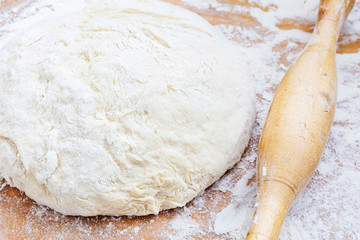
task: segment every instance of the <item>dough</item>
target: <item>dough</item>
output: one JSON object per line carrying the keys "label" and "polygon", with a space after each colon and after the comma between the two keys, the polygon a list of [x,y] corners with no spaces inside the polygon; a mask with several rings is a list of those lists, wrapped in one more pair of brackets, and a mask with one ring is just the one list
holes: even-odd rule
{"label": "dough", "polygon": [[170,4],[153,0],[114,0],[98,1],[84,1],[84,9],[34,24],[8,41],[0,52],[0,172],[7,182],[23,191],[34,200],[66,215],[137,215],[156,214],[162,210],[183,206],[219,178],[238,161],[248,142],[255,116],[254,92],[240,51],[236,45],[225,38],[222,33],[196,14]]}

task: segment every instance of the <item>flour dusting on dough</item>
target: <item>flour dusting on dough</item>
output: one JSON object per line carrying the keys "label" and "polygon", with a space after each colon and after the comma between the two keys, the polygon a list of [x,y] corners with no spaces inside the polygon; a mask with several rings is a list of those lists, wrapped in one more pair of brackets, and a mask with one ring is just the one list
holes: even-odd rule
{"label": "flour dusting on dough", "polygon": [[[9,183],[23,191],[31,198],[62,213],[69,215],[138,215],[157,214],[162,210],[183,206],[215,181],[237,162],[248,143],[255,116],[255,98],[251,80],[247,74],[242,53],[236,45],[224,37],[223,33],[195,14],[173,5],[155,0],[137,1],[115,0],[85,0],[79,2],[79,9],[69,9],[67,13],[53,9],[54,15],[44,21],[40,19],[17,31],[3,45],[0,55],[0,152],[0,172]],[[61,1],[60,6],[69,5],[72,1]]]}

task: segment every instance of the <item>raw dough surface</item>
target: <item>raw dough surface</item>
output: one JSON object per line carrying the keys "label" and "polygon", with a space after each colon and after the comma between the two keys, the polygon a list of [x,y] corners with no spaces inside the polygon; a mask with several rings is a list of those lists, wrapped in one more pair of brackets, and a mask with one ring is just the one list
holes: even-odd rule
{"label": "raw dough surface", "polygon": [[249,140],[255,114],[255,95],[240,52],[235,44],[225,39],[222,33],[196,14],[166,3],[152,0],[146,1],[111,0],[99,1],[85,1],[82,9],[60,16],[33,25],[4,44],[0,52],[0,174],[12,185],[24,191],[29,197],[62,213],[72,215],[138,215],[155,214],[162,210],[182,206],[219,178],[238,161]]}

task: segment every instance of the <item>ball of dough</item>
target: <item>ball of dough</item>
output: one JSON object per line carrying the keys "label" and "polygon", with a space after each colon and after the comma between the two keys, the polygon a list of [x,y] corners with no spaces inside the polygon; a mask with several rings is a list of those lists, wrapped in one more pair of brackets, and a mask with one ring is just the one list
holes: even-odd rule
{"label": "ball of dough", "polygon": [[16,186],[34,200],[66,215],[137,215],[156,214],[162,210],[183,206],[219,178],[238,161],[248,142],[255,115],[254,92],[244,66],[244,60],[237,46],[225,38],[221,32],[196,14],[173,5],[159,1],[121,0],[94,1],[88,1],[82,10],[34,24],[23,32],[19,33],[4,46],[0,53],[0,173],[12,186]]}

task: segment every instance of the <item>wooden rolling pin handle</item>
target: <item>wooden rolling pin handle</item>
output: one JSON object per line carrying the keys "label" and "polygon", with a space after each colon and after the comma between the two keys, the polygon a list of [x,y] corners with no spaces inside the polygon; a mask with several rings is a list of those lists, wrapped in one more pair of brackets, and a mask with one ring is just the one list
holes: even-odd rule
{"label": "wooden rolling pin handle", "polygon": [[299,192],[301,192],[315,171],[325,145],[331,126],[335,108],[337,91],[337,81],[335,59],[336,44],[341,29],[347,16],[353,7],[355,0],[320,0],[318,20],[311,40],[295,63],[287,72],[279,85],[265,123],[259,146],[257,164],[257,184],[258,196],[253,224],[246,239],[251,240],[257,239],[274,240],[278,238],[282,224],[289,209]]}

